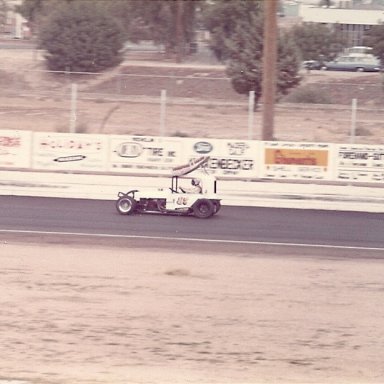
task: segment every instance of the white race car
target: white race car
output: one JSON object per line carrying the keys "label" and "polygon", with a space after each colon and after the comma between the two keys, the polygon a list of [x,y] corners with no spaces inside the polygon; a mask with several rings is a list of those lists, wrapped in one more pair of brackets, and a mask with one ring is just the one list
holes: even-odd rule
{"label": "white race car", "polygon": [[120,214],[128,215],[134,213],[158,213],[184,215],[192,215],[199,218],[209,218],[218,212],[221,207],[220,198],[216,196],[217,188],[217,181],[214,177],[207,174],[192,179],[192,188],[186,188],[179,185],[179,181],[185,176],[204,164],[208,161],[208,157],[202,157],[184,166],[174,168],[171,180],[171,185],[169,189],[160,189],[148,191],[131,190],[125,193],[119,191],[116,207]]}

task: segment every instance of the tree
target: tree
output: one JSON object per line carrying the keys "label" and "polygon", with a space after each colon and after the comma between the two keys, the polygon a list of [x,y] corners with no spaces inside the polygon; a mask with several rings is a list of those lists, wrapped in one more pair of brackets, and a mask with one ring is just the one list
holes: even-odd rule
{"label": "tree", "polygon": [[[258,0],[250,1],[228,0],[215,3],[220,17],[216,15],[212,7],[209,18],[214,37],[213,48],[217,56],[226,59],[227,66],[226,70],[227,74],[231,79],[231,83],[235,91],[241,94],[247,94],[251,91],[255,91],[255,109],[262,93],[263,68],[264,20],[261,4]],[[287,93],[289,89],[299,84],[300,80],[298,73],[300,66],[299,52],[290,36],[279,37],[278,48],[278,66],[276,84],[278,96]],[[226,15],[227,19],[221,19]]]}
{"label": "tree", "polygon": [[337,31],[333,31],[327,26],[316,23],[317,24],[309,24],[297,25],[292,28],[290,32],[294,40],[300,51],[302,60],[332,60],[345,46],[345,42]]}
{"label": "tree", "polygon": [[121,28],[114,18],[104,12],[102,8],[91,2],[84,0],[61,3],[56,10],[47,17],[41,26],[39,36],[40,47],[46,50],[45,58],[49,69],[60,71],[68,70],[72,72],[97,72],[118,65],[122,59],[121,51],[124,41],[124,34]]}
{"label": "tree", "polygon": [[249,23],[252,16],[260,13],[262,8],[262,0],[217,0],[219,1],[214,1],[205,9],[204,24],[209,31],[211,36],[211,41],[210,48],[218,59],[218,60],[223,61],[227,59],[229,54],[227,47],[227,45],[233,35],[238,28],[238,25],[240,21]]}
{"label": "tree", "polygon": [[24,0],[19,8],[19,12],[28,20],[34,31],[38,31],[40,24],[44,23],[45,19],[64,3],[89,3],[118,20],[123,28],[125,33],[125,39],[133,42],[137,42],[141,40],[153,40],[155,43],[164,45],[167,54],[171,55],[175,53],[179,53],[188,54],[189,44],[194,40],[196,23],[196,11],[205,4],[205,0],[93,0]]}
{"label": "tree", "polygon": [[321,7],[323,7],[323,6],[328,8],[332,6],[330,5],[333,5],[333,1],[329,0],[320,0],[318,5]]}
{"label": "tree", "polygon": [[7,13],[8,9],[7,4],[5,1],[6,0],[0,0],[0,31],[6,23]]}
{"label": "tree", "polygon": [[262,93],[262,66],[263,24],[261,18],[257,16],[253,16],[255,22],[250,25],[244,22],[239,24],[233,33],[231,38],[227,37],[223,54],[229,57],[226,70],[227,74],[231,79],[231,84],[235,91],[241,94],[247,94],[251,91],[255,91],[255,106]]}
{"label": "tree", "polygon": [[152,40],[157,44],[163,44],[166,52],[169,56],[175,53],[179,53],[188,54],[188,45],[193,41],[195,36],[196,17],[196,11],[202,3],[202,0],[153,0],[149,1],[137,0],[116,0],[107,2],[107,8],[110,13],[121,21],[125,28],[126,32],[127,40],[134,42],[142,40]]}
{"label": "tree", "polygon": [[384,64],[384,25],[382,24],[380,25],[376,25],[371,28],[364,39],[364,45],[371,47],[372,47],[372,52],[376,57],[380,59],[382,67]]}
{"label": "tree", "polygon": [[16,11],[22,15],[28,22],[28,25],[33,35],[37,35],[38,33],[39,25],[42,19],[54,11],[61,4],[56,0],[24,0],[20,5],[16,5]]}
{"label": "tree", "polygon": [[188,54],[187,46],[193,41],[195,36],[196,12],[197,7],[201,2],[201,0],[155,0],[149,1],[133,0],[134,9],[136,20],[140,20],[142,24],[147,27],[148,36],[157,44],[164,44],[166,53],[170,55],[181,51],[182,54]]}

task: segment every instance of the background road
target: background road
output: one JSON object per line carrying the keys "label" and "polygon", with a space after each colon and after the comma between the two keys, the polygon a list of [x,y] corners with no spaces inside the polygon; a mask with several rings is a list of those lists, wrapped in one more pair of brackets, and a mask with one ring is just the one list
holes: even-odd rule
{"label": "background road", "polygon": [[358,212],[344,212],[246,207],[223,207],[218,215],[208,220],[200,220],[193,217],[185,217],[150,214],[126,216],[118,215],[112,201],[3,196],[0,199],[0,207],[2,214],[0,220],[0,230],[31,231],[88,234],[102,234],[126,237],[142,237],[178,239],[197,239],[206,241],[267,243],[367,248],[377,248],[384,251],[384,227],[383,214]]}

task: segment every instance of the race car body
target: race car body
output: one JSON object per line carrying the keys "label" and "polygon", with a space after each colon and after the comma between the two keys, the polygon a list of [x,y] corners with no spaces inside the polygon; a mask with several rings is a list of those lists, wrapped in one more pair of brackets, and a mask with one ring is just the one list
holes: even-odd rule
{"label": "race car body", "polygon": [[156,213],[186,215],[192,215],[199,218],[209,218],[218,212],[221,206],[220,199],[216,196],[217,188],[217,182],[215,178],[207,174],[192,179],[193,190],[180,186],[179,181],[186,175],[192,172],[206,163],[209,159],[205,157],[196,160],[184,166],[174,168],[169,189],[160,189],[146,191],[132,190],[125,193],[119,191],[116,207],[119,213],[126,215],[136,213]]}

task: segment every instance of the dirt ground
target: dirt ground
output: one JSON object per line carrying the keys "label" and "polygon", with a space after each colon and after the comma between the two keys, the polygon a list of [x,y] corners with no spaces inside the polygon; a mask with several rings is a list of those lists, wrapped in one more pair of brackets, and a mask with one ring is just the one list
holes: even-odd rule
{"label": "dirt ground", "polygon": [[[79,76],[72,78],[45,73],[41,54],[30,51],[0,50],[2,83],[5,87],[0,98],[0,121],[2,129],[17,129],[39,131],[56,131],[65,132],[70,130],[71,120],[76,119],[76,131],[92,133],[181,136],[215,138],[262,139],[262,109],[255,112],[253,125],[249,125],[247,99],[233,91],[222,67],[184,64],[179,68],[168,62],[142,62],[126,60],[121,68],[110,71],[98,76],[89,77]],[[366,144],[384,144],[383,127],[384,111],[381,107],[382,94],[380,73],[346,73],[314,71],[309,74],[303,72],[302,87],[310,85],[327,91],[340,104],[318,105],[278,103],[275,108],[274,135],[277,140],[346,143],[351,141],[352,122],[351,99],[358,98],[354,142]],[[71,102],[70,89],[73,82],[78,83],[78,90],[76,110],[71,115]],[[162,116],[160,102],[161,89],[167,89],[167,104]]]}
{"label": "dirt ground", "polygon": [[82,245],[40,244],[22,244],[3,240],[0,245],[0,260],[2,267],[0,283],[0,338],[0,380],[21,380],[20,384],[158,384],[265,383],[380,384],[384,382],[383,351],[384,330],[383,283],[384,266],[382,260],[343,258],[296,256],[288,251],[286,255],[265,255],[262,251],[220,254],[210,252],[208,248],[200,252],[148,250],[131,247],[98,246],[90,248]]}

